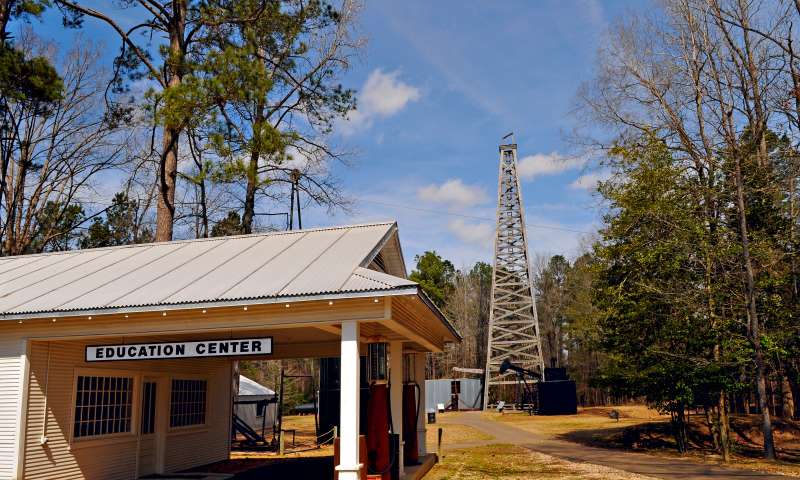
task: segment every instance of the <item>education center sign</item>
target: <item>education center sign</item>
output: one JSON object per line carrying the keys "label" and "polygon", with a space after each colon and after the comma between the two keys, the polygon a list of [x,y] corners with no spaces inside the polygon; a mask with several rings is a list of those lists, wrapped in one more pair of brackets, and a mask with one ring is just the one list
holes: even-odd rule
{"label": "education center sign", "polygon": [[272,353],[272,337],[264,337],[260,338],[210,340],[189,342],[175,342],[86,346],[86,362],[170,359],[206,357],[220,357],[258,355],[268,355]]}

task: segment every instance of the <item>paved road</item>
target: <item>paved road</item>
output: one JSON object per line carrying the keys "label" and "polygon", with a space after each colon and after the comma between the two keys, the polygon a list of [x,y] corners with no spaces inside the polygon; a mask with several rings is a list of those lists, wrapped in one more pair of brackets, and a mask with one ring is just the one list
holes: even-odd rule
{"label": "paved road", "polygon": [[500,422],[484,419],[479,412],[465,412],[454,418],[442,418],[442,423],[457,423],[470,426],[493,436],[495,440],[482,443],[507,443],[521,446],[525,448],[574,462],[591,463],[642,475],[671,480],[737,479],[786,480],[791,477],[781,475],[726,468],[711,464],[702,463],[688,458],[665,458],[637,453],[583,446],[579,444],[555,439],[539,434],[517,428],[506,422]]}

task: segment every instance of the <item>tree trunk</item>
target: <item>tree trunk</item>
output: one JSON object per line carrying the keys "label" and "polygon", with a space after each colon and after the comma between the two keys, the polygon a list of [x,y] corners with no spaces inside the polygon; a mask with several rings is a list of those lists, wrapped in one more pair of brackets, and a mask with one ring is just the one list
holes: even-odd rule
{"label": "tree trunk", "polygon": [[10,19],[10,15],[12,8],[12,3],[14,3],[14,0],[0,0],[0,47],[5,46],[5,42],[7,37],[7,26]]}
{"label": "tree trunk", "polygon": [[202,238],[209,238],[209,224],[208,215],[207,198],[205,182],[205,178],[203,178],[199,186],[200,192],[201,211],[202,233]]}
{"label": "tree trunk", "polygon": [[255,197],[257,185],[258,163],[260,153],[254,148],[251,155],[247,171],[247,179],[244,206],[242,221],[242,227],[243,233],[248,234],[252,233],[255,213]]}
{"label": "tree trunk", "polygon": [[715,412],[713,407],[708,406],[704,406],[704,412],[707,426],[711,435],[712,441],[715,451],[721,452],[722,448],[720,440],[718,416],[717,412]]}
{"label": "tree trunk", "polygon": [[155,241],[170,241],[173,237],[173,228],[175,212],[175,190],[177,171],[178,142],[180,130],[173,127],[164,127],[162,146],[163,150],[160,165],[159,192],[157,206]]}
{"label": "tree trunk", "polygon": [[729,462],[731,453],[730,436],[730,422],[728,414],[728,409],[726,393],[723,389],[720,395],[717,410],[717,414],[719,438],[721,446],[721,452],[724,462]]}
{"label": "tree trunk", "polygon": [[253,123],[253,138],[251,154],[247,170],[247,180],[244,205],[244,209],[242,219],[242,227],[245,234],[252,233],[255,214],[255,197],[258,184],[258,163],[263,152],[263,147],[261,140],[264,135],[263,129],[266,121],[264,115],[264,103],[259,101],[256,107],[256,116]]}
{"label": "tree trunk", "polygon": [[[175,194],[178,158],[178,146],[182,125],[175,125],[172,119],[164,128],[162,144],[162,152],[160,164],[159,193],[157,207],[155,241],[172,241],[175,213]],[[187,7],[186,0],[175,0],[173,4],[173,15],[170,20],[169,38],[170,42],[169,58],[167,59],[168,89],[175,89],[181,85],[184,68],[185,52],[184,37]]]}
{"label": "tree trunk", "polygon": [[742,171],[739,155],[735,151],[735,177],[742,255],[745,274],[747,308],[749,324],[748,335],[754,349],[754,360],[756,368],[756,379],[758,400],[762,415],[762,431],[764,438],[764,457],[771,460],[775,458],[775,452],[773,435],[766,388],[766,366],[763,354],[763,350],[760,339],[760,328],[756,303],[754,272],[750,256],[748,232]]}

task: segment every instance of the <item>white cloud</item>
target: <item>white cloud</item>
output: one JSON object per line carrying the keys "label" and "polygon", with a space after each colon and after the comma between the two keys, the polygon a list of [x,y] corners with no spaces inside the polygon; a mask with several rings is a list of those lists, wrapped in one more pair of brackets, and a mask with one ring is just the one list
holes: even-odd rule
{"label": "white cloud", "polygon": [[610,177],[607,172],[592,172],[580,176],[570,184],[570,188],[575,189],[581,189],[589,191],[593,191],[597,187],[598,182],[606,180]]}
{"label": "white cloud", "polygon": [[455,210],[467,208],[484,203],[488,201],[488,196],[484,190],[480,186],[466,185],[459,179],[451,179],[440,185],[432,184],[419,188],[417,192],[418,198],[424,201],[446,205],[450,210]]}
{"label": "white cloud", "polygon": [[369,128],[376,119],[389,117],[399,112],[410,103],[419,100],[421,96],[420,89],[406,83],[399,79],[400,71],[384,72],[379,68],[372,71],[368,77],[358,96],[357,108],[348,113],[346,121],[342,123],[341,130],[343,134],[348,135]]}
{"label": "white cloud", "polygon": [[586,164],[586,158],[582,157],[568,157],[555,152],[548,154],[536,154],[523,157],[518,163],[518,173],[521,179],[526,180],[533,180],[536,176],[557,174],[570,170],[581,168]]}
{"label": "white cloud", "polygon": [[494,233],[493,228],[489,223],[468,223],[461,219],[453,219],[448,224],[448,230],[454,234],[457,238],[463,242],[484,247],[491,245]]}

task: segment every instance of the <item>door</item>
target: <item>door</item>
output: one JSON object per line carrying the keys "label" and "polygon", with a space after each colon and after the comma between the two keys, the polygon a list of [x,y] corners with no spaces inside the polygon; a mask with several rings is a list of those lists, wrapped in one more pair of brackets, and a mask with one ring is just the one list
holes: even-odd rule
{"label": "door", "polygon": [[138,452],[138,470],[139,476],[149,475],[160,472],[159,464],[161,459],[161,451],[163,447],[163,434],[160,421],[163,414],[158,408],[159,388],[159,383],[156,378],[144,377],[142,384],[139,437]]}

